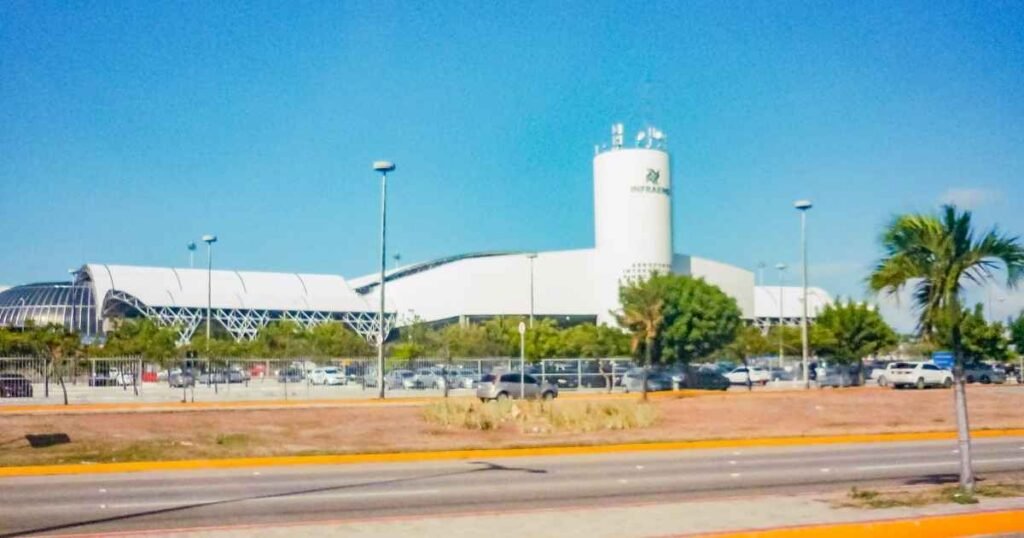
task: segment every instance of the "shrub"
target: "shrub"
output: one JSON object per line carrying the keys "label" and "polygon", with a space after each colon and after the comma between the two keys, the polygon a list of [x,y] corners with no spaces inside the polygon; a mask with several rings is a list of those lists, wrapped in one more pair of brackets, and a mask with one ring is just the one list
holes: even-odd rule
{"label": "shrub", "polygon": [[430,404],[424,408],[424,419],[436,425],[482,431],[494,430],[506,425],[517,428],[523,433],[582,433],[609,430],[621,430],[646,427],[656,423],[657,411],[652,405],[635,401],[587,402],[579,401],[558,401],[550,402],[509,400],[483,403],[474,400],[450,399]]}

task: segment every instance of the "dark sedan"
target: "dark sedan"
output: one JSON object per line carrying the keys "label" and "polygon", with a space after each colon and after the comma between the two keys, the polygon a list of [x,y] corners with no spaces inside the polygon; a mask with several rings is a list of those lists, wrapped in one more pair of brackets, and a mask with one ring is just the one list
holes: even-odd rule
{"label": "dark sedan", "polygon": [[29,397],[33,397],[33,389],[30,381],[21,374],[4,372],[0,374],[0,398]]}

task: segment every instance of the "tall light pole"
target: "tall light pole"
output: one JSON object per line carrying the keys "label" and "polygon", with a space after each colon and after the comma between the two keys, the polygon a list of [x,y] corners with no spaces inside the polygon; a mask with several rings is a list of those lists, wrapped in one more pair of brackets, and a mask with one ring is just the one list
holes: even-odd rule
{"label": "tall light pole", "polygon": [[518,323],[518,330],[520,337],[520,359],[519,363],[520,375],[520,381],[519,385],[520,391],[520,400],[525,399],[525,336],[527,328],[523,322]]}
{"label": "tall light pole", "polygon": [[77,304],[77,298],[75,292],[75,285],[77,278],[77,270],[73,269],[68,269],[68,272],[71,277],[71,284],[69,288],[69,297],[71,316],[70,323],[72,332],[75,332],[75,311]]}
{"label": "tall light pole", "polygon": [[534,261],[538,256],[535,252],[527,255],[529,260],[530,276],[530,299],[529,322],[529,328],[533,329],[534,319]]}
{"label": "tall light pole", "polygon": [[799,200],[794,203],[794,207],[800,212],[801,218],[801,246],[802,268],[802,294],[803,300],[801,326],[803,379],[805,388],[810,388],[810,381],[808,369],[809,344],[808,329],[808,276],[807,253],[806,220],[807,211],[812,208],[812,203],[808,200]]}
{"label": "tall light pole", "polygon": [[194,254],[197,248],[195,241],[191,241],[185,246],[189,252],[189,268],[194,268]]}
{"label": "tall light pole", "polygon": [[385,329],[385,281],[386,259],[386,215],[387,201],[386,197],[387,173],[396,170],[394,163],[387,161],[376,161],[372,164],[374,170],[381,173],[381,245],[379,293],[380,297],[378,317],[379,327],[378,342],[377,380],[380,400],[385,398],[384,377],[384,345],[386,336]]}
{"label": "tall light pole", "polygon": [[783,285],[784,279],[784,272],[787,267],[787,265],[783,263],[777,263],[775,267],[778,271],[779,275],[778,279],[779,299],[779,320],[778,324],[779,338],[779,367],[783,368],[784,352],[784,297],[784,289]]}
{"label": "tall light pole", "polygon": [[213,243],[217,242],[217,235],[208,234],[201,237],[202,241],[206,243],[208,248],[208,302],[206,316],[206,348],[207,356],[209,356],[211,333],[212,292],[212,247]]}

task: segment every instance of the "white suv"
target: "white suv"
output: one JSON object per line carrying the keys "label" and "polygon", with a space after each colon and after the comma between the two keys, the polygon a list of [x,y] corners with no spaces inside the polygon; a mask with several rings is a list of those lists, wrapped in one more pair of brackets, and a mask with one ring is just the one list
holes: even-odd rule
{"label": "white suv", "polygon": [[901,362],[889,365],[885,374],[885,378],[888,384],[896,389],[911,386],[921,389],[930,386],[949,388],[953,383],[952,372],[929,362]]}
{"label": "white suv", "polygon": [[335,367],[315,368],[309,377],[311,384],[330,385],[342,385],[346,383],[346,379],[341,370]]}

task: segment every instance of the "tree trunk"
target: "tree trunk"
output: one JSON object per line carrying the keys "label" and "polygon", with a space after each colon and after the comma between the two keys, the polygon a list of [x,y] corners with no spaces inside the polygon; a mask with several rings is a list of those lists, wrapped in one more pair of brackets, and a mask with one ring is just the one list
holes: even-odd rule
{"label": "tree trunk", "polygon": [[69,405],[68,395],[65,383],[62,374],[58,371],[57,376],[58,374],[58,381],[61,388],[62,389],[64,405],[67,406]]}
{"label": "tree trunk", "polygon": [[652,365],[653,349],[653,338],[647,338],[645,344],[645,365],[642,376],[642,387],[641,392],[643,401],[648,401],[648,375],[649,369]]}
{"label": "tree trunk", "polygon": [[952,338],[954,361],[953,373],[954,377],[955,408],[957,423],[958,448],[960,459],[960,475],[959,484],[962,492],[973,496],[975,484],[971,454],[971,444],[965,385],[963,373],[963,359],[961,349],[961,321],[959,301],[952,301],[953,309]]}

